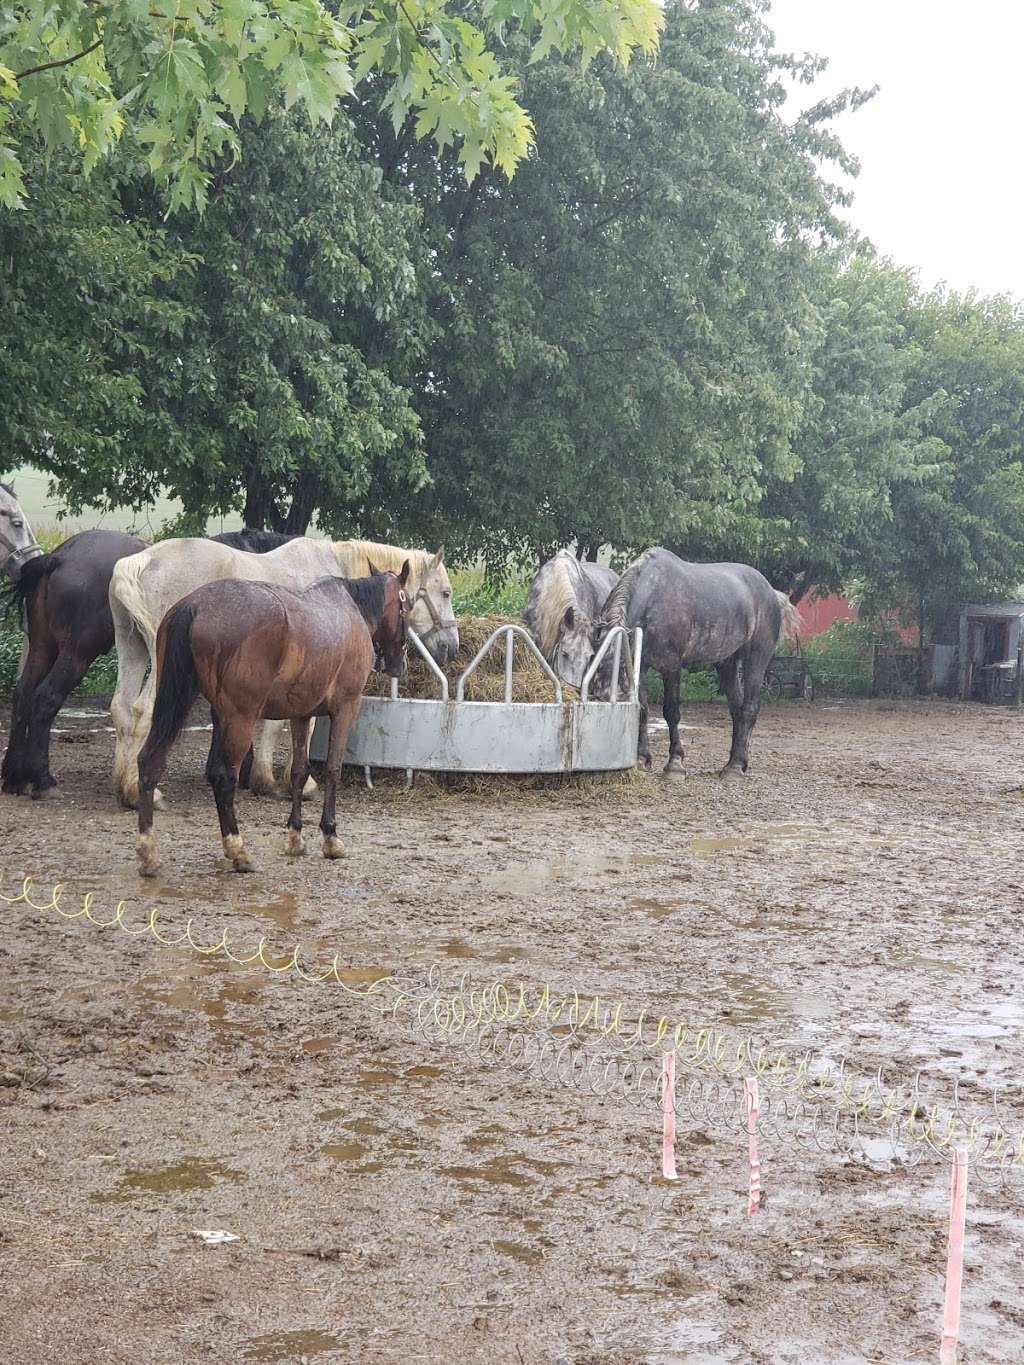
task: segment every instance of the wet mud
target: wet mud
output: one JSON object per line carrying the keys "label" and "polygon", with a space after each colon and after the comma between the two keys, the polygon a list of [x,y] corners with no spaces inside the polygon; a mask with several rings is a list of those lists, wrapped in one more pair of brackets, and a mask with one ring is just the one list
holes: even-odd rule
{"label": "wet mud", "polygon": [[[0,1356],[14,1362],[450,1362],[604,1365],[932,1362],[938,1358],[949,1168],[875,1135],[847,1153],[766,1140],[762,1154],[767,1207],[747,1221],[743,1145],[697,1123],[680,1121],[676,1183],[660,1180],[658,1117],[621,1099],[557,1087],[451,1044],[435,1043],[340,992],[23,910],[0,910]],[[980,1098],[1024,1074],[1022,719],[1007,710],[953,705],[781,704],[762,711],[746,781],[716,779],[728,746],[726,713],[715,703],[687,708],[685,779],[651,777],[618,792],[409,793],[346,787],[338,806],[347,859],[329,864],[318,855],[318,805],[307,806],[307,857],[284,857],[284,804],[241,796],[238,815],[260,870],[240,877],[221,858],[213,804],[200,778],[208,734],[189,732],[174,755],[156,828],[164,864],[154,884],[139,883],[131,816],[115,807],[110,787],[111,734],[95,712],[61,715],[52,759],[62,785],[44,802],[0,798],[0,866],[95,898],[158,907],[169,930],[193,917],[197,938],[336,953],[351,986],[440,962],[448,980],[550,981],[791,1050],[810,1048],[894,1075],[925,1074]],[[961,1360],[964,1365],[1024,1359],[1024,1180],[970,1188]],[[210,1246],[197,1230],[229,1231],[239,1240]]]}

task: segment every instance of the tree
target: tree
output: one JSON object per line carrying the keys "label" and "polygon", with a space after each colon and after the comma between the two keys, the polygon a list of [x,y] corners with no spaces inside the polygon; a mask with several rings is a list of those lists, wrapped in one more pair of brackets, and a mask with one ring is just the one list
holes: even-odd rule
{"label": "tree", "polygon": [[904,318],[908,352],[902,410],[927,446],[931,462],[920,481],[898,483],[892,490],[892,517],[878,525],[876,541],[865,558],[860,592],[868,609],[900,607],[918,623],[922,646],[936,617],[952,604],[1005,597],[1020,588],[1024,575],[1024,310],[1005,299],[981,299],[938,291],[910,299]]}
{"label": "tree", "polygon": [[[415,293],[418,212],[381,188],[379,171],[364,158],[345,124],[313,131],[294,115],[268,114],[261,125],[242,122],[243,160],[211,186],[209,208],[202,219],[181,213],[161,227],[161,201],[144,179],[129,175],[118,184],[122,231],[157,237],[172,258],[189,264],[163,279],[155,302],[147,296],[138,305],[185,321],[139,355],[109,357],[129,387],[128,413],[88,410],[100,436],[88,441],[49,428],[37,412],[36,430],[49,432],[24,457],[52,472],[73,510],[85,504],[145,506],[164,490],[184,503],[183,528],[203,525],[210,514],[241,510],[249,525],[302,533],[317,513],[322,526],[350,533],[376,464],[398,485],[416,489],[425,478],[418,420],[405,387],[391,375],[424,349],[427,326]],[[160,438],[138,443],[131,434],[149,422]],[[39,281],[55,312],[61,301]],[[35,202],[19,221],[35,224]],[[76,394],[86,386],[84,374],[75,380]]]}
{"label": "tree", "polygon": [[861,570],[882,525],[891,517],[893,488],[920,480],[929,467],[930,448],[904,404],[905,376],[909,355],[904,326],[917,290],[909,273],[877,262],[862,244],[852,253],[821,253],[816,295],[822,330],[811,355],[810,385],[792,441],[793,464],[766,480],[763,496],[729,533],[728,539],[703,547],[706,556],[748,559],[797,602],[813,587],[838,592]]}
{"label": "tree", "polygon": [[[819,332],[812,294],[814,243],[839,232],[816,162],[839,152],[821,123],[837,106],[815,110],[793,127],[782,121],[778,57],[760,20],[761,5],[747,0],[718,0],[695,7],[670,4],[657,67],[634,65],[626,72],[600,60],[582,72],[557,59],[531,66],[525,46],[517,48],[526,100],[536,121],[539,156],[523,166],[509,187],[488,174],[466,187],[456,165],[371,119],[364,133],[389,177],[409,189],[423,207],[436,258],[432,307],[445,340],[419,378],[419,394],[433,483],[405,513],[468,552],[483,551],[495,571],[574,540],[587,548],[609,542],[624,552],[659,540],[685,547],[727,530],[757,499],[765,476],[793,466],[790,448],[807,382],[808,344]],[[375,505],[394,506],[394,489],[384,488]]]}
{"label": "tree", "polygon": [[0,457],[8,469],[28,462],[69,476],[86,469],[97,483],[103,469],[103,500],[110,505],[143,502],[151,485],[141,472],[179,442],[181,433],[162,400],[176,382],[176,356],[195,313],[184,297],[196,259],[172,241],[161,224],[124,216],[115,166],[103,167],[87,185],[68,158],[57,155],[46,164],[30,145],[23,149],[33,192],[31,212],[0,215],[0,309],[5,333],[0,351]]}
{"label": "tree", "polygon": [[239,124],[246,111],[258,119],[279,102],[304,105],[313,123],[331,121],[337,105],[370,72],[382,77],[384,107],[398,128],[411,115],[419,137],[430,135],[441,149],[457,142],[463,171],[471,180],[485,158],[510,174],[531,144],[531,119],[515,98],[514,82],[485,42],[513,28],[528,37],[536,60],[551,51],[579,50],[586,61],[606,51],[625,64],[634,51],[654,52],[662,18],[656,0],[489,0],[479,12],[441,0],[389,0],[334,8],[318,0],[60,0],[53,4],[17,0],[0,10],[0,205],[18,206],[25,191],[17,124],[39,132],[48,147],[80,150],[87,173],[129,127],[146,147],[151,172],[170,185],[170,205],[204,208],[214,167],[241,152]]}

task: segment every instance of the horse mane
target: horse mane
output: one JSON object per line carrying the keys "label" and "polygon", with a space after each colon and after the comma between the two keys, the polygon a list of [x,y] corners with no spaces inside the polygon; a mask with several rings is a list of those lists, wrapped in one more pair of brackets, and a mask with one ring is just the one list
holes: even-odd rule
{"label": "horse mane", "polygon": [[602,608],[600,620],[603,627],[607,629],[612,627],[625,625],[630,601],[639,575],[653,551],[648,549],[627,568],[611,591]]}
{"label": "horse mane", "polygon": [[549,580],[537,604],[536,615],[536,629],[539,646],[545,658],[551,659],[558,643],[560,627],[566,611],[569,607],[576,607],[578,601],[575,578],[579,573],[575,558],[567,551],[560,551],[549,563]]}
{"label": "horse mane", "polygon": [[346,577],[363,578],[370,574],[370,561],[379,570],[400,573],[403,563],[408,560],[410,567],[410,587],[414,590],[421,576],[435,556],[430,551],[403,548],[365,540],[332,541],[331,547]]}
{"label": "horse mane", "polygon": [[8,485],[2,481],[0,481],[0,488],[13,498],[15,495],[13,485]]}
{"label": "horse mane", "polygon": [[214,541],[232,548],[258,554],[262,554],[278,548],[296,538],[296,536],[253,528],[246,527],[238,531],[226,532],[210,537]]}
{"label": "horse mane", "polygon": [[[367,624],[375,626],[379,620],[383,606],[385,580],[382,573],[371,577],[345,578],[340,580],[349,593]],[[330,577],[318,581],[318,585],[336,584],[338,580]]]}

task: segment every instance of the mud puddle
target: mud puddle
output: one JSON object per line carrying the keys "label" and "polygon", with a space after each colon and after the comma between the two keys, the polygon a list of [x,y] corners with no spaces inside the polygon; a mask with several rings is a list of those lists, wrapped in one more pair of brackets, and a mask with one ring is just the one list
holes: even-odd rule
{"label": "mud puddle", "polygon": [[118,1186],[111,1192],[91,1195],[92,1202],[105,1204],[130,1202],[148,1195],[170,1195],[209,1190],[224,1182],[238,1183],[247,1179],[243,1172],[229,1167],[219,1160],[200,1156],[188,1156],[176,1163],[158,1168],[129,1170],[122,1177]]}

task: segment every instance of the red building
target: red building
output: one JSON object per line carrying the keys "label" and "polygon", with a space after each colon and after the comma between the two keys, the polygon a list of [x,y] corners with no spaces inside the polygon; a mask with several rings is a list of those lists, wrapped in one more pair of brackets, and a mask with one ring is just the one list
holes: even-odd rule
{"label": "red building", "polygon": [[797,605],[803,624],[801,632],[803,637],[809,638],[826,632],[836,620],[857,621],[859,617],[857,609],[850,604],[845,597],[830,595],[816,598],[813,588]]}

